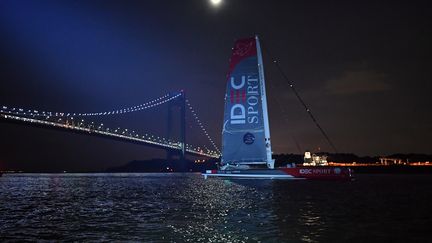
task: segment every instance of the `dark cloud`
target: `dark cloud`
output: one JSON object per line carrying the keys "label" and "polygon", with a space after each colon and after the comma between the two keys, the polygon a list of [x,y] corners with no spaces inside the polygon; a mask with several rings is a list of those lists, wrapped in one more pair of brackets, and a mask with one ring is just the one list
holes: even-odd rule
{"label": "dark cloud", "polygon": [[381,92],[390,90],[391,88],[390,84],[387,81],[387,76],[383,73],[379,73],[371,71],[346,71],[337,78],[335,79],[328,80],[325,85],[325,89],[329,94],[342,95],[352,95],[365,93],[376,92]]}

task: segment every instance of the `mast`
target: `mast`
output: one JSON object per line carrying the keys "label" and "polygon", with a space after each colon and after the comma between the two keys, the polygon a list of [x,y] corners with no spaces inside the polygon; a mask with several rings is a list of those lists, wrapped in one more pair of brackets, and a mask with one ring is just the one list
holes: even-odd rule
{"label": "mast", "polygon": [[263,112],[264,132],[265,137],[267,166],[269,168],[274,168],[274,161],[272,158],[272,153],[270,137],[270,129],[269,125],[268,112],[266,94],[265,86],[264,67],[262,58],[262,54],[261,50],[258,36],[257,35],[255,36],[256,42],[257,53],[258,61],[258,65],[259,77],[261,89],[261,99]]}

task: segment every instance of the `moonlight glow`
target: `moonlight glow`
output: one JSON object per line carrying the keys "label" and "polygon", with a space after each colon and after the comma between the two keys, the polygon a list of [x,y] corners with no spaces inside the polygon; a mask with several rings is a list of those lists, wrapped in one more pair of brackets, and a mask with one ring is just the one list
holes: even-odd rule
{"label": "moonlight glow", "polygon": [[211,0],[209,1],[213,4],[211,5],[217,6],[221,4],[222,0]]}

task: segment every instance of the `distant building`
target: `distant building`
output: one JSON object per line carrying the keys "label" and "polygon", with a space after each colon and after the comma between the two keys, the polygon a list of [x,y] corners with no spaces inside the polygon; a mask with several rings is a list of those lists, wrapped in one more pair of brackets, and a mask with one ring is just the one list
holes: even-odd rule
{"label": "distant building", "polygon": [[380,160],[380,164],[383,165],[399,165],[408,164],[406,160],[406,162],[399,158],[394,158],[383,157],[379,158]]}
{"label": "distant building", "polygon": [[312,154],[308,151],[306,151],[304,157],[304,161],[303,165],[306,166],[327,166],[328,164],[326,155],[321,155],[321,156],[314,154]]}

